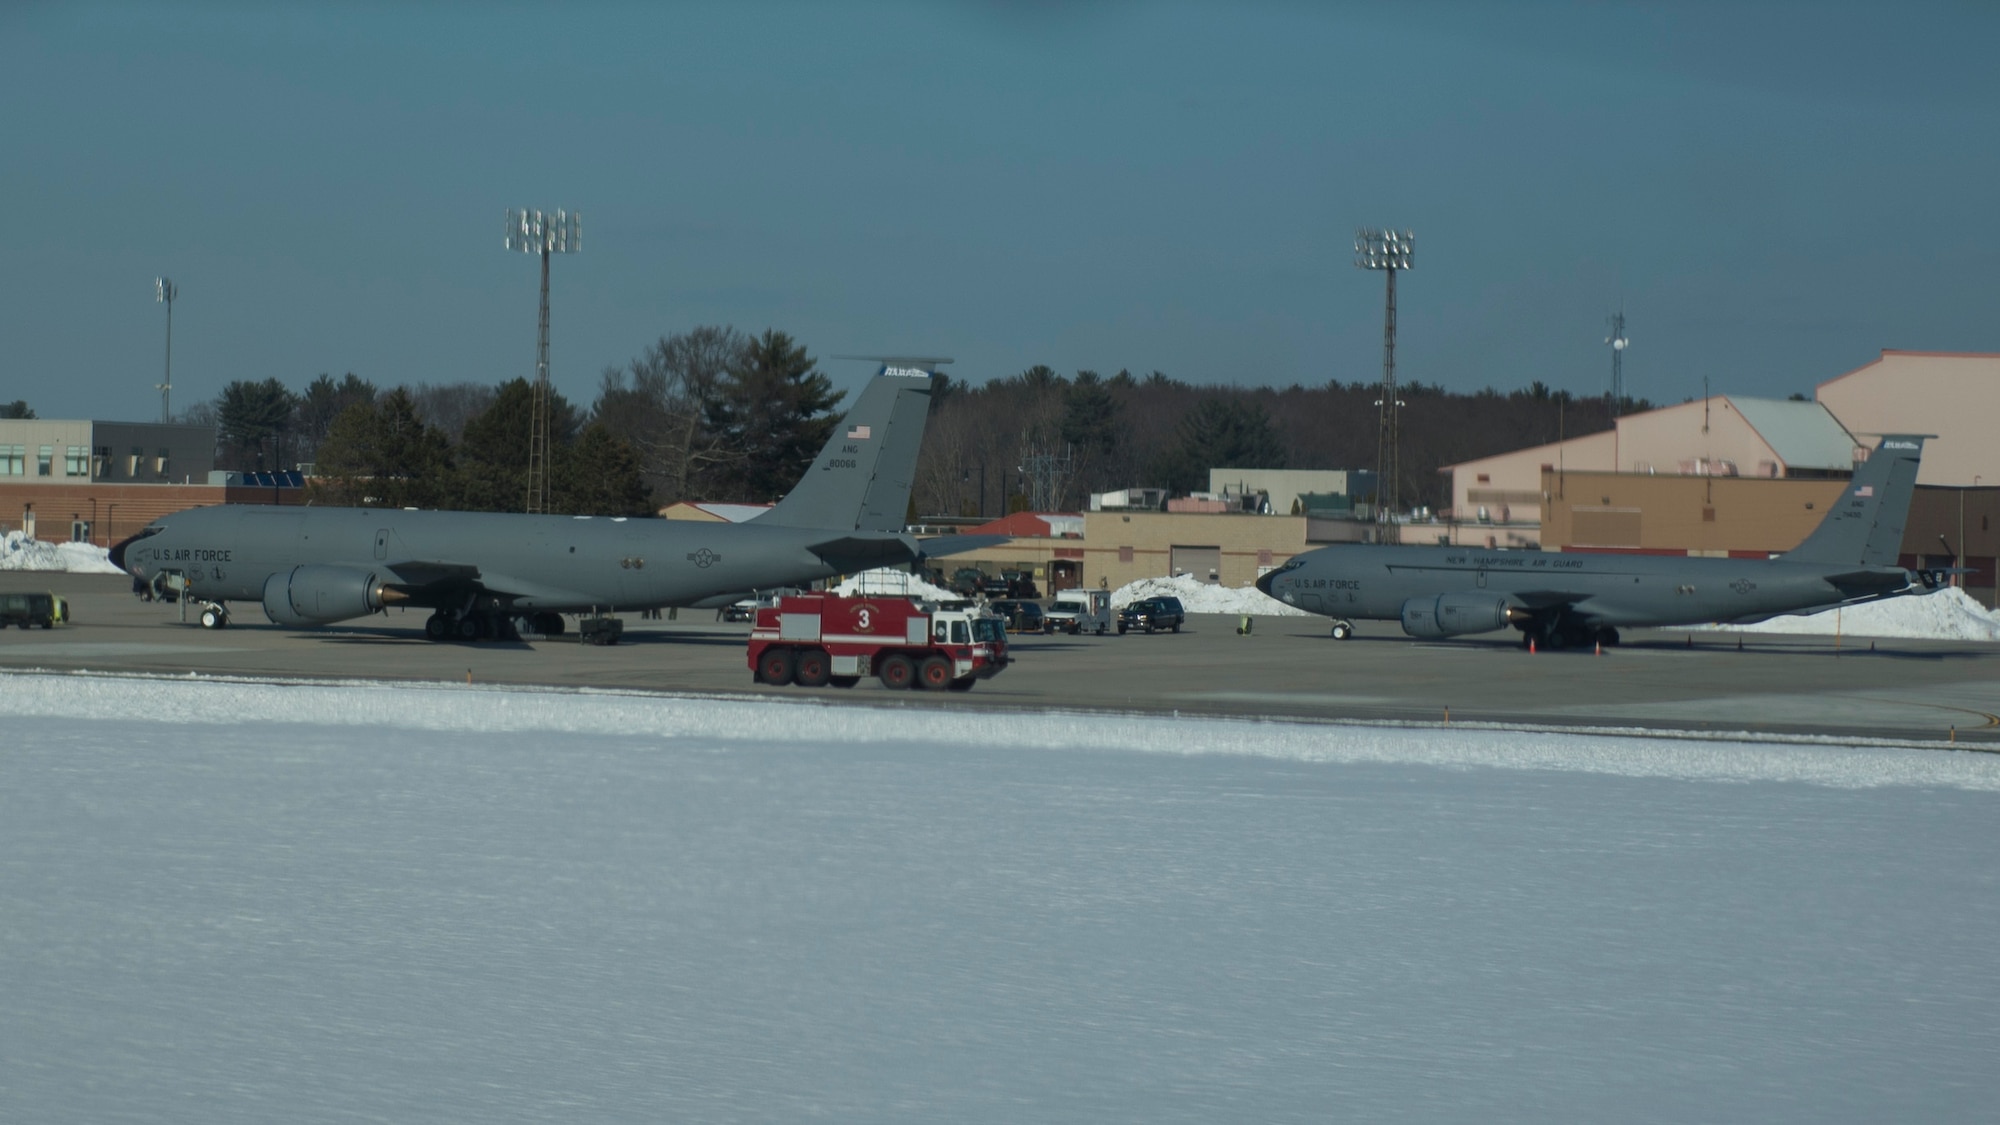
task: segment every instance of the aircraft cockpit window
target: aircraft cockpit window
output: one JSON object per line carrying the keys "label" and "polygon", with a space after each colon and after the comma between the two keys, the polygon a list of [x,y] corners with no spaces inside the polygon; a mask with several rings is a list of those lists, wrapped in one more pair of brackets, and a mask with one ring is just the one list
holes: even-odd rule
{"label": "aircraft cockpit window", "polygon": [[951,641],[955,644],[964,644],[969,643],[969,633],[967,623],[963,621],[956,621],[951,623]]}
{"label": "aircraft cockpit window", "polygon": [[161,533],[167,529],[161,525],[153,525],[143,529],[131,538],[131,542],[136,542]]}

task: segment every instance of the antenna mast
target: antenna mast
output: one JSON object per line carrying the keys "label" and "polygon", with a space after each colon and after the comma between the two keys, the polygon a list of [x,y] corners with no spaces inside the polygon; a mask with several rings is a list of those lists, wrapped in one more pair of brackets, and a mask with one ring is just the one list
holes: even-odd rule
{"label": "antenna mast", "polygon": [[1609,318],[1610,334],[1606,339],[1612,351],[1612,362],[1610,391],[1612,419],[1621,417],[1624,394],[1622,384],[1622,355],[1628,344],[1628,339],[1625,332],[1625,318],[1622,308]]}

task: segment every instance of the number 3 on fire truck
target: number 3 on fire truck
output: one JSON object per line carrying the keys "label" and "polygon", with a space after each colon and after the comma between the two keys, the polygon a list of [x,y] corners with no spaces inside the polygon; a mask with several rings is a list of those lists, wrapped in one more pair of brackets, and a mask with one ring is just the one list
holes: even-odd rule
{"label": "number 3 on fire truck", "polygon": [[872,629],[871,608],[864,605],[856,611],[856,629],[862,632],[867,632]]}

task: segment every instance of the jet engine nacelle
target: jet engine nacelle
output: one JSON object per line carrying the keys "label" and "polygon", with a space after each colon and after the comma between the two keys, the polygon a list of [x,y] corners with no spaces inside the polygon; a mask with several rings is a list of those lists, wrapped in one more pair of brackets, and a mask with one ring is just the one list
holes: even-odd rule
{"label": "jet engine nacelle", "polygon": [[1492,631],[1506,627],[1521,615],[1522,611],[1509,605],[1505,598],[1487,594],[1449,594],[1430,598],[1414,598],[1403,603],[1400,614],[1403,630],[1412,637],[1434,638]]}
{"label": "jet engine nacelle", "polygon": [[367,615],[404,599],[400,591],[390,590],[371,570],[333,565],[303,565],[271,575],[266,581],[261,602],[268,618],[276,624],[292,626],[323,624]]}

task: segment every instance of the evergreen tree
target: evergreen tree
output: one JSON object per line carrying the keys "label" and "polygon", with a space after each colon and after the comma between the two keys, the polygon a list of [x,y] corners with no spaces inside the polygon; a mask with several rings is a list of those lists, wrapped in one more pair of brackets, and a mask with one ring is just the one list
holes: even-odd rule
{"label": "evergreen tree", "polygon": [[35,411],[23,400],[16,400],[10,403],[0,404],[0,419],[31,420],[37,417]]}
{"label": "evergreen tree", "polygon": [[330,432],[333,422],[349,407],[362,402],[373,403],[378,393],[374,385],[350,372],[339,383],[325,372],[318,376],[297,400],[294,427],[298,437],[301,455],[309,459],[316,456],[317,448]]}
{"label": "evergreen tree", "polygon": [[783,332],[767,330],[747,347],[739,362],[727,372],[717,400],[709,409],[708,426],[720,445],[739,456],[719,491],[731,499],[753,502],[775,501],[789,491],[808,470],[839,418],[831,412],[841,398],[804,348]]}
{"label": "evergreen tree", "polygon": [[[523,511],[526,505],[533,420],[533,387],[525,378],[516,378],[498,386],[490,407],[467,422],[457,449],[459,489],[455,506],[472,511]],[[561,394],[550,390],[550,429],[551,481],[579,427],[577,411]]]}
{"label": "evergreen tree", "polygon": [[614,516],[649,516],[655,514],[650,489],[642,477],[638,458],[631,446],[600,423],[589,424],[556,462],[552,483],[552,511],[570,514]]}
{"label": "evergreen tree", "polygon": [[293,419],[298,399],[279,380],[273,378],[255,382],[238,380],[228,384],[217,400],[222,468],[240,470],[273,470],[285,468],[293,451]]}
{"label": "evergreen tree", "polygon": [[332,504],[386,507],[449,507],[456,498],[450,446],[441,432],[420,422],[407,391],[399,387],[377,402],[358,402],[337,417],[319,451],[313,498]]}
{"label": "evergreen tree", "polygon": [[1216,396],[1203,399],[1176,427],[1174,444],[1161,459],[1157,472],[1169,488],[1179,494],[1206,489],[1209,469],[1220,467],[1259,468],[1284,468],[1287,455],[1263,406],[1253,401]]}

